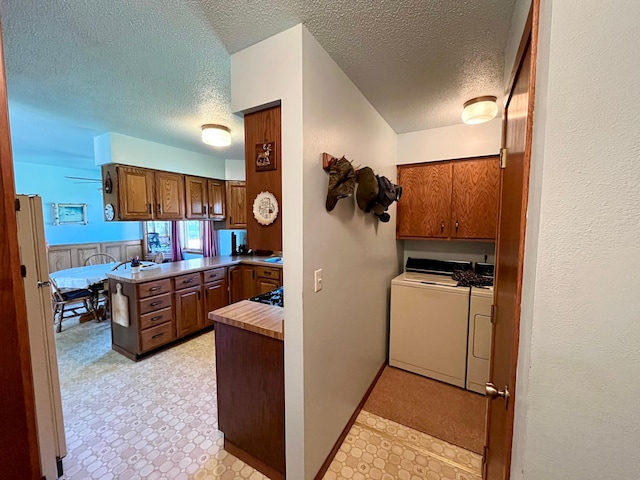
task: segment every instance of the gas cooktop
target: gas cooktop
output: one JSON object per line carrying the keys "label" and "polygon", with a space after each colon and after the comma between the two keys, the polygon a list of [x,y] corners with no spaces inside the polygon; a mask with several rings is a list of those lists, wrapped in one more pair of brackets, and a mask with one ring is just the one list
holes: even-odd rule
{"label": "gas cooktop", "polygon": [[284,307],[284,291],[282,286],[272,291],[250,298],[248,300],[275,306]]}

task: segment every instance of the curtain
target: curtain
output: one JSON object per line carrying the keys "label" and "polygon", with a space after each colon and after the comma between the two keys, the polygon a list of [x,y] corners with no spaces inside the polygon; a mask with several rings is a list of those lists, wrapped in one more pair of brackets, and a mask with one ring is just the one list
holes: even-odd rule
{"label": "curtain", "polygon": [[203,257],[219,256],[219,238],[218,231],[214,227],[212,221],[202,221],[202,237]]}
{"label": "curtain", "polygon": [[179,261],[184,259],[182,250],[181,231],[180,225],[176,220],[171,223],[171,243],[172,261]]}

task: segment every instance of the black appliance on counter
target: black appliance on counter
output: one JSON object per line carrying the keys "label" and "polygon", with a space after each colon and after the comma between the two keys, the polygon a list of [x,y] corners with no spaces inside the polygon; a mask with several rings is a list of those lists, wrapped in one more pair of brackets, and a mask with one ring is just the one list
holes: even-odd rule
{"label": "black appliance on counter", "polygon": [[282,286],[276,289],[266,293],[249,298],[249,300],[261,303],[280,307],[284,307],[284,290]]}

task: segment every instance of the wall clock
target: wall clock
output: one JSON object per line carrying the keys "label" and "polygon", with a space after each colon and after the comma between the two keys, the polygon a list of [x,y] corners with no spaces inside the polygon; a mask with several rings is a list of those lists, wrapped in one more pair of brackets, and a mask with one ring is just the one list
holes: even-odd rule
{"label": "wall clock", "polygon": [[274,195],[270,192],[261,192],[256,197],[253,203],[253,215],[257,222],[262,225],[270,225],[276,220],[278,213],[278,202]]}
{"label": "wall clock", "polygon": [[106,204],[104,211],[105,213],[105,219],[108,221],[112,221],[114,218],[114,208],[112,204]]}

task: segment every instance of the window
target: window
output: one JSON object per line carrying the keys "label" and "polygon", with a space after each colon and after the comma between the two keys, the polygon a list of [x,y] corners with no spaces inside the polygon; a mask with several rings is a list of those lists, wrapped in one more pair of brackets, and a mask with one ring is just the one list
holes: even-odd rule
{"label": "window", "polygon": [[202,237],[201,232],[202,226],[202,222],[198,221],[181,221],[182,235],[183,251],[193,253],[202,253]]}
{"label": "window", "polygon": [[145,227],[145,231],[149,253],[155,253],[160,252],[167,253],[171,252],[171,222],[165,221],[148,221],[144,223]]}

